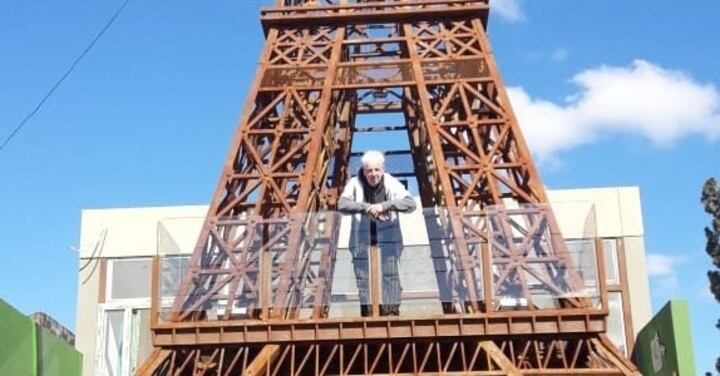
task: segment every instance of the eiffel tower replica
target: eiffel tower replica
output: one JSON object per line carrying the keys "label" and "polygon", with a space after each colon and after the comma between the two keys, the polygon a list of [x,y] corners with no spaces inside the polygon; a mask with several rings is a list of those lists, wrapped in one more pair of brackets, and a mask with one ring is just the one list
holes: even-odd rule
{"label": "eiffel tower replica", "polygon": [[[556,375],[637,375],[638,371],[606,337],[607,304],[606,292],[598,289],[599,300],[587,297],[583,274],[564,242],[539,175],[510,104],[486,35],[490,0],[277,0],[274,5],[260,10],[266,41],[246,104],[189,265],[170,308],[153,299],[153,317],[167,313],[152,323],[155,350],[139,369],[138,375],[342,375],[393,374]],[[353,138],[368,132],[400,132],[407,135],[408,150],[388,153],[388,160],[405,158],[410,171],[392,173],[416,179],[426,230],[431,239],[432,266],[437,277],[436,314],[410,312],[399,316],[379,316],[375,300],[371,317],[334,315],[332,293],[341,236],[342,215],[335,212],[338,198],[353,171]],[[360,126],[360,118],[370,116],[403,118],[403,124]],[[377,276],[377,258],[370,261],[371,274]]]}

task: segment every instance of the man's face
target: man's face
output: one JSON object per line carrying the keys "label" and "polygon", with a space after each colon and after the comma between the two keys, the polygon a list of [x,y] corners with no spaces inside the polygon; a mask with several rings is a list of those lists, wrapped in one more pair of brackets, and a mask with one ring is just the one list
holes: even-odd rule
{"label": "man's face", "polygon": [[379,184],[384,173],[384,168],[382,164],[383,163],[371,162],[363,165],[363,172],[366,180],[371,187],[375,187]]}

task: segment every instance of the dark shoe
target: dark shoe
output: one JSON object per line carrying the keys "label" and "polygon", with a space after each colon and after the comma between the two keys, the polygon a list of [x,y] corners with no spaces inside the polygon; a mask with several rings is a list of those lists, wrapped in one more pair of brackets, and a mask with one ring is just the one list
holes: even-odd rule
{"label": "dark shoe", "polygon": [[392,304],[388,305],[382,305],[381,308],[381,315],[384,316],[399,316],[400,314],[399,309],[399,305],[395,304]]}
{"label": "dark shoe", "polygon": [[372,306],[370,305],[361,305],[361,316],[364,317],[368,317],[372,316]]}

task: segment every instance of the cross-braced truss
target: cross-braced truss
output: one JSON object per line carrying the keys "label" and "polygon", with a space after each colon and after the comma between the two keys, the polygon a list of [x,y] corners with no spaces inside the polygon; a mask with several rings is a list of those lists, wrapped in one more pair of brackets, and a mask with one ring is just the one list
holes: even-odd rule
{"label": "cross-braced truss", "polygon": [[[166,321],[153,323],[156,350],[138,373],[152,375],[311,374],[539,374],[634,374],[635,368],[604,338],[606,311],[583,297],[583,280],[563,240],[497,70],[485,32],[488,0],[325,0],[278,0],[277,6],[261,11],[267,39],[256,77],[187,272]],[[346,179],[354,132],[406,129],[422,204],[435,210],[425,221],[428,233],[447,240],[432,247],[444,315],[413,318],[327,319],[341,218],[332,213]],[[404,126],[363,129],[354,123],[358,115],[396,112],[404,117]],[[504,309],[500,298],[517,302],[511,312]]]}
{"label": "cross-braced truss", "polygon": [[252,369],[253,360],[262,355],[263,347],[242,345],[219,346],[214,348],[181,349],[172,353],[155,374],[229,375],[248,374],[283,375],[360,375],[384,374],[399,375],[435,374],[450,375],[587,375],[590,368],[593,375],[622,375],[632,372],[629,368],[618,368],[619,360],[616,355],[607,351],[599,339],[578,337],[568,338],[558,337],[551,339],[512,338],[475,340],[428,340],[398,341],[386,340],[358,343],[297,343],[274,349],[275,357],[272,362],[265,362],[261,367]]}

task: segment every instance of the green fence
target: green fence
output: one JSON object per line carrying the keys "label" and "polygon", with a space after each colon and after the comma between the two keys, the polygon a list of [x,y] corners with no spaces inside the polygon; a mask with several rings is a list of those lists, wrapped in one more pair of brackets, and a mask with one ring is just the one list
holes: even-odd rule
{"label": "green fence", "polygon": [[39,326],[35,322],[0,299],[0,375],[35,376],[81,376],[82,355],[70,345],[58,338],[48,330]]}

